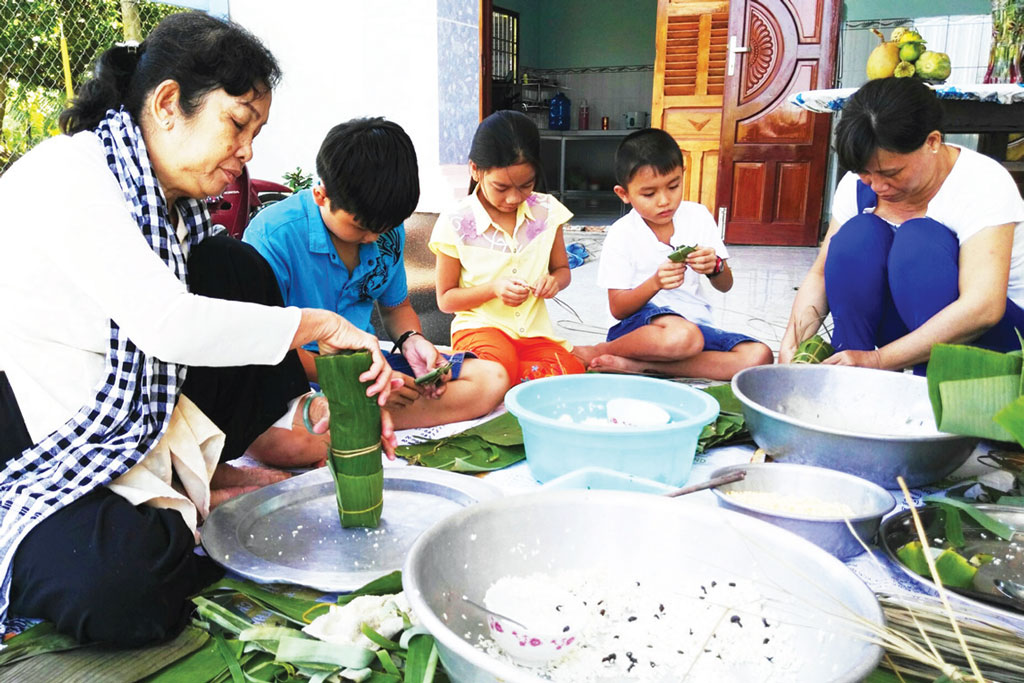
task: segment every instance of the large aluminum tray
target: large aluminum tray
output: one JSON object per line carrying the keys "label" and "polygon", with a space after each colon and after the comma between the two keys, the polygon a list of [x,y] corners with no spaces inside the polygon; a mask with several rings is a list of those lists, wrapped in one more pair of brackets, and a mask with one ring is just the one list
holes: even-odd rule
{"label": "large aluminum tray", "polygon": [[[1004,541],[961,514],[961,521],[966,544],[959,552],[967,557],[981,552],[992,555],[997,561],[982,566],[975,577],[973,589],[947,588],[962,600],[980,611],[990,611],[1013,620],[1019,626],[1024,625],[1024,602],[1004,596],[994,583],[998,579],[1024,586],[1024,558],[1022,554],[1024,543],[1024,509],[1013,506],[989,504],[978,504],[979,510],[1008,525],[1015,532],[1012,541]],[[936,586],[931,579],[920,575],[908,568],[897,556],[898,549],[907,543],[918,539],[909,510],[892,516],[883,522],[879,534],[879,543],[891,560],[911,579],[933,590]],[[929,503],[917,510],[927,536],[935,547],[945,547],[945,512],[939,505]]]}
{"label": "large aluminum tray", "polygon": [[334,483],[327,468],[320,468],[235,498],[216,508],[202,527],[202,544],[211,558],[231,570],[254,581],[293,583],[329,592],[350,591],[401,567],[414,540],[435,522],[464,507],[502,495],[496,488],[468,475],[410,466],[384,469],[384,507],[378,529],[341,528],[336,505]]}

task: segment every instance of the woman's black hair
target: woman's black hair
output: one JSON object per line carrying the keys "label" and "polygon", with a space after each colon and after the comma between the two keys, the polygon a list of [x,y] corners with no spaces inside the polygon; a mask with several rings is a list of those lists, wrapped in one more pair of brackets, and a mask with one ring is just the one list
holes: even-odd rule
{"label": "woman's black hair", "polygon": [[[536,187],[543,189],[543,170],[540,158],[540,137],[536,124],[525,114],[512,110],[499,110],[487,117],[479,124],[472,141],[469,158],[482,172],[494,168],[502,168],[522,163],[529,163],[537,173]],[[471,179],[469,193],[474,192],[477,182]]]}
{"label": "woman's black hair", "polygon": [[922,146],[932,131],[943,132],[943,111],[937,95],[920,79],[890,77],[868,81],[848,99],[836,127],[835,147],[840,165],[848,171],[863,172],[878,149],[903,154],[913,152]]}
{"label": "woman's black hair", "polygon": [[180,105],[185,116],[192,116],[208,92],[221,88],[234,97],[254,90],[261,95],[273,89],[280,80],[281,72],[276,60],[260,40],[238,25],[197,11],[170,15],[162,20],[138,46],[119,45],[104,52],[95,63],[93,77],[81,86],[72,105],[61,113],[59,123],[66,135],[95,128],[109,110],[124,107],[137,123],[145,99],[163,80],[171,79],[180,86]]}

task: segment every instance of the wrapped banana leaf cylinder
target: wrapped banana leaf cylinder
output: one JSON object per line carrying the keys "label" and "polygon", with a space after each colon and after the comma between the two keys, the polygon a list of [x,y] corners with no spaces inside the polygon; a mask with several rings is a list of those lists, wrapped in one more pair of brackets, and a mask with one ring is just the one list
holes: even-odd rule
{"label": "wrapped banana leaf cylinder", "polygon": [[823,339],[820,335],[816,334],[800,343],[792,359],[791,363],[816,364],[821,362],[835,353],[835,351],[831,344]]}
{"label": "wrapped banana leaf cylinder", "polygon": [[381,459],[381,414],[375,398],[366,396],[366,385],[358,377],[371,366],[371,355],[365,351],[351,351],[328,356],[317,356],[316,363],[321,389],[327,398],[330,410],[330,438],[331,446],[328,465],[335,481],[336,497],[342,527],[377,527],[382,513],[383,497],[383,471]]}

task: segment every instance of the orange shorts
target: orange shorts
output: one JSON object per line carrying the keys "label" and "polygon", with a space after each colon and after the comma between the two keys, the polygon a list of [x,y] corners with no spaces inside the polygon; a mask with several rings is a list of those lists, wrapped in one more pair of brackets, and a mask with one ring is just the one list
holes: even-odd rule
{"label": "orange shorts", "polygon": [[452,348],[457,351],[471,351],[479,358],[500,363],[506,370],[513,386],[527,380],[560,375],[577,374],[586,372],[582,362],[561,345],[545,337],[512,338],[497,328],[480,328],[452,332]]}

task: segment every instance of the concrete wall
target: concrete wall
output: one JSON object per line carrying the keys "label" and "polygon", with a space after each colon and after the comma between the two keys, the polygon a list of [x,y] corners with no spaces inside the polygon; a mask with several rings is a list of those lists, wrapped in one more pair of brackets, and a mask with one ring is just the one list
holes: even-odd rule
{"label": "concrete wall", "polygon": [[276,0],[230,0],[230,17],[260,37],[280,61],[285,76],[274,96],[270,120],[255,144],[255,156],[249,167],[255,177],[280,181],[282,174],[298,166],[315,173],[315,155],[326,132],[337,123],[355,117],[380,115],[401,124],[414,141],[419,161],[421,189],[420,211],[439,211],[464,193],[469,179],[463,164],[478,117],[478,0],[374,0],[303,0],[290,7]]}

